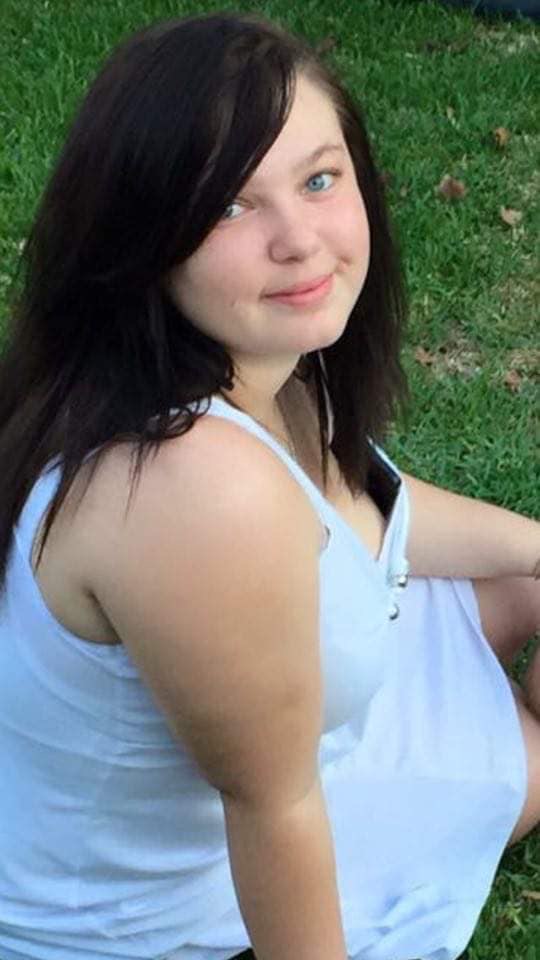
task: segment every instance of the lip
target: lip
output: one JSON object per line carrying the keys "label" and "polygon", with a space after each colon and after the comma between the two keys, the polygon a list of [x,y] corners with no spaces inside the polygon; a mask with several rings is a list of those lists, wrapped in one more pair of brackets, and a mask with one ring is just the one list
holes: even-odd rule
{"label": "lip", "polygon": [[333,275],[329,274],[304,283],[295,285],[285,290],[266,295],[266,299],[278,301],[291,305],[301,305],[316,302],[324,298],[330,290],[333,282]]}

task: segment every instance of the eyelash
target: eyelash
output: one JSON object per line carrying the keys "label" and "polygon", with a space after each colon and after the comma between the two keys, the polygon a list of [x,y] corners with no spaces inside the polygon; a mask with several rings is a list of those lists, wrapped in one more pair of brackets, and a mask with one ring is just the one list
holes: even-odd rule
{"label": "eyelash", "polygon": [[[316,172],[308,177],[304,184],[307,185],[311,181],[321,176],[330,175],[336,180],[342,176],[342,170],[335,168],[330,169],[326,169]],[[223,221],[227,221],[236,219],[236,217],[225,217],[226,210],[220,219]],[[333,185],[332,183],[328,188],[318,191],[314,191],[314,193],[325,193],[329,191]],[[234,201],[225,209],[228,210],[235,205],[240,205],[240,201]]]}

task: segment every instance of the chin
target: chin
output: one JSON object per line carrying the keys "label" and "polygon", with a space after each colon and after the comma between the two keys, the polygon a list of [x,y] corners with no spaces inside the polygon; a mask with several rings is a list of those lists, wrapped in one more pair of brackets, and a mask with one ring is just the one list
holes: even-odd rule
{"label": "chin", "polygon": [[308,339],[306,337],[302,342],[298,342],[292,349],[298,356],[306,355],[331,346],[337,342],[344,333],[345,327],[339,329],[339,331],[335,331],[333,335],[329,334],[325,336],[312,337]]}

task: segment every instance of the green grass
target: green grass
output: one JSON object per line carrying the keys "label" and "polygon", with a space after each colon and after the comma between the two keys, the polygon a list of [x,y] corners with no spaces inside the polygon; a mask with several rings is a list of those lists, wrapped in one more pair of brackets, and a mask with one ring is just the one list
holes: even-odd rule
{"label": "green grass", "polygon": [[[415,403],[408,427],[397,425],[388,446],[404,468],[442,485],[494,501],[531,515],[538,512],[539,477],[534,414],[538,405],[540,286],[538,274],[540,124],[538,115],[540,34],[532,24],[479,20],[467,12],[428,2],[391,3],[384,0],[323,0],[195,3],[175,0],[3,0],[0,51],[0,318],[7,313],[6,297],[19,249],[56,151],[83,90],[108,50],[122,37],[147,22],[196,11],[231,8],[260,11],[317,41],[332,36],[336,42],[330,56],[363,104],[381,168],[389,173],[388,197],[406,263],[412,311],[405,355]],[[540,903],[524,895],[524,891],[540,890],[540,838],[536,834],[506,854],[469,950],[470,960],[540,960]],[[449,203],[436,195],[435,188],[445,173],[463,181],[468,189],[464,199]],[[501,206],[521,211],[523,220],[513,229],[500,219]],[[502,125],[512,134],[505,149],[497,149],[491,132]],[[419,363],[415,353],[420,346],[428,352],[429,366]],[[515,390],[505,381],[510,370],[517,371]]]}

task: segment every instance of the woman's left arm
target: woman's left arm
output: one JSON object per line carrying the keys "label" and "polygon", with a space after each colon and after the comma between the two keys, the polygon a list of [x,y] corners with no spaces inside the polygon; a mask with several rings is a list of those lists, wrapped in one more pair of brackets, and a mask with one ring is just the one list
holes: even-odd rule
{"label": "woman's left arm", "polygon": [[407,550],[412,576],[425,576],[465,578],[514,577],[540,576],[540,523],[503,508],[478,500],[453,493],[402,473],[409,495],[411,506],[411,522]]}

